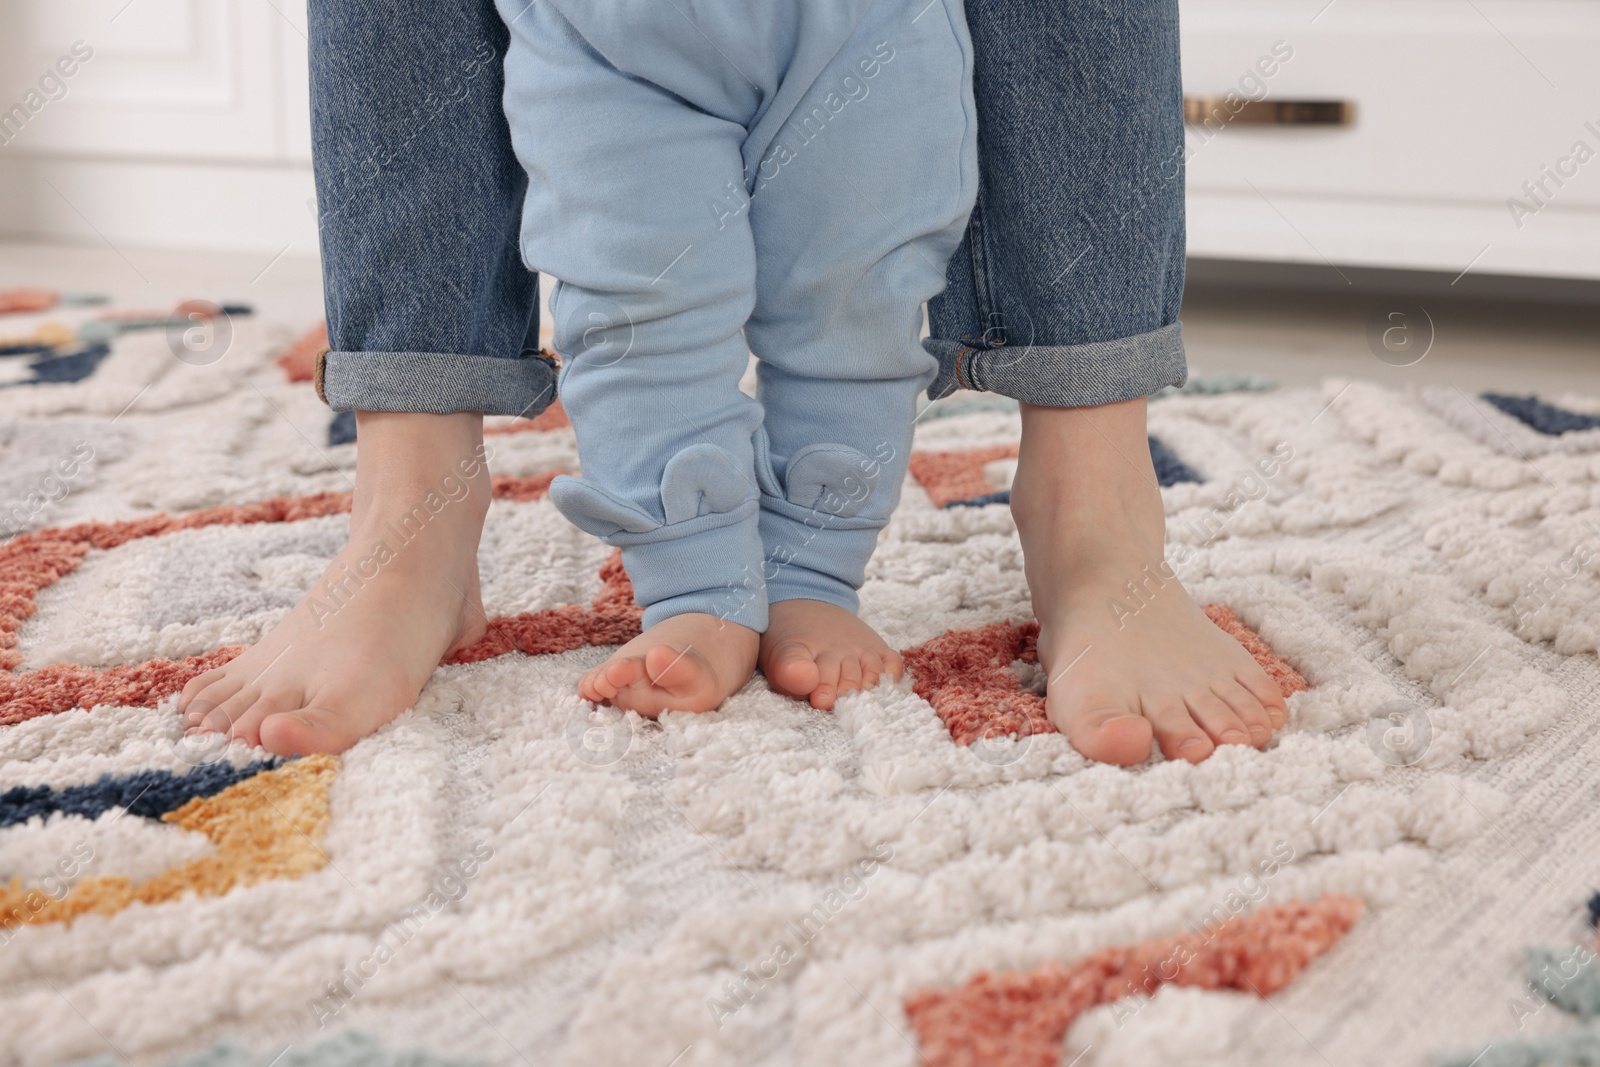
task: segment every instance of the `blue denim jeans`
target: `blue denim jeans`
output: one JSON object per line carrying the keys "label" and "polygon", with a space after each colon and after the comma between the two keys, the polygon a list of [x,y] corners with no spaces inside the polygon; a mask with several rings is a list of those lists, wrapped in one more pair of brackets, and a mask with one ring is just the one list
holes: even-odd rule
{"label": "blue denim jeans", "polygon": [[329,345],[317,369],[317,391],[333,408],[441,413],[476,411],[533,417],[555,400],[555,362],[538,354],[538,279],[525,268],[517,246],[527,177],[513,153],[501,103],[508,32],[489,0],[410,0],[397,4],[366,0],[338,0],[309,6],[312,135]]}
{"label": "blue denim jeans", "polygon": [[974,52],[974,92],[978,113],[979,193],[965,239],[950,263],[946,292],[930,301],[928,350],[940,360],[941,373],[929,390],[934,398],[962,388],[992,391],[1044,407],[1090,406],[1135,398],[1186,381],[1186,362],[1178,317],[1185,265],[1184,150],[1177,0],[1134,0],[1110,6],[1081,0],[968,0],[967,11]]}
{"label": "blue denim jeans", "polygon": [[[928,350],[941,362],[933,396],[958,387],[986,389],[1045,406],[1087,406],[1142,396],[1185,380],[1179,308],[1184,264],[1183,139],[1176,0],[1134,0],[1112,7],[1081,0],[968,0],[980,158],[978,201],[965,238],[950,262],[946,292],[930,302]],[[501,101],[507,32],[491,1],[324,0],[309,11],[313,138],[330,339],[318,386],[334,408],[534,415],[554,400],[554,366],[536,353],[536,280],[520,262],[517,244],[525,179],[512,150]]]}

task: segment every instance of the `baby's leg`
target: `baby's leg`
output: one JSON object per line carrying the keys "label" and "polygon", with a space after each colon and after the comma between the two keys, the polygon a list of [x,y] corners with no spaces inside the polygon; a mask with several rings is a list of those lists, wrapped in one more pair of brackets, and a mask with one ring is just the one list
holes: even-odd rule
{"label": "baby's leg", "polygon": [[[542,0],[503,0],[500,11],[511,28],[506,105],[514,145],[529,174],[522,247],[528,263],[561,279],[552,301],[556,349],[564,358],[559,390],[578,439],[583,478],[557,478],[551,500],[577,525],[619,547],[644,615],[645,632],[580,681],[580,694],[644,713],[713,709],[750,679],[767,617],[754,467],[760,407],[737,387],[749,359],[741,328],[754,302],[754,247],[745,218],[720,219],[714,208],[741,179],[744,126],[725,117],[751,105],[744,99],[715,99],[719,84],[738,97],[760,98],[735,76],[708,79],[699,56],[681,63],[685,83],[664,85],[612,65],[620,49],[636,48],[654,78],[673,74],[673,43],[645,30],[614,26],[599,12]],[[569,6],[600,39],[588,39],[559,11]]]}
{"label": "baby's leg", "polygon": [[936,364],[919,343],[922,303],[943,288],[947,261],[959,242],[976,194],[977,165],[969,44],[960,0],[935,0],[934,5],[877,3],[792,112],[762,122],[745,154],[756,180],[749,210],[758,259],[756,308],[746,330],[760,363],[758,396],[765,410],[761,524],[771,622],[762,644],[761,667],[775,687],[829,709],[840,692],[875,685],[881,673],[899,678],[902,660],[857,614],[859,589],[878,535],[896,505],[907,468],[917,396],[932,378]]}

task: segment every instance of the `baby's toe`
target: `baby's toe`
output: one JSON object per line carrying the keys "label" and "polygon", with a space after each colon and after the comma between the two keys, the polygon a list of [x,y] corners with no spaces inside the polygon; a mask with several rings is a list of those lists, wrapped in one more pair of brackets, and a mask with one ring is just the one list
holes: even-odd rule
{"label": "baby's toe", "polygon": [[899,653],[889,649],[883,656],[883,673],[887,674],[893,679],[897,681],[903,676],[904,668],[904,662],[902,657]]}
{"label": "baby's toe", "polygon": [[846,655],[841,658],[839,689],[841,693],[860,690],[862,686],[863,672],[860,658],[855,655]]}
{"label": "baby's toe", "polygon": [[774,687],[791,696],[802,697],[810,695],[819,683],[821,678],[815,657],[808,647],[799,641],[785,641],[774,649],[764,658],[763,669],[769,681]]}
{"label": "baby's toe", "polygon": [[705,659],[697,653],[691,644],[681,649],[664,644],[654,646],[646,652],[643,662],[645,676],[653,686],[675,693],[680,691],[698,689],[706,683],[709,670]]}
{"label": "baby's toe", "polygon": [[612,700],[624,689],[639,682],[644,676],[642,659],[638,657],[623,657],[610,660],[587,673],[580,682],[579,691],[583,698],[597,703]]}
{"label": "baby's toe", "polygon": [[826,652],[817,657],[815,661],[819,674],[818,682],[809,695],[811,705],[820,710],[830,710],[834,707],[839,691],[842,665],[840,658],[836,653]]}
{"label": "baby's toe", "polygon": [[596,668],[587,672],[580,678],[577,688],[578,693],[581,698],[587,701],[599,703],[610,698],[600,686],[600,678],[602,674],[602,668]]}

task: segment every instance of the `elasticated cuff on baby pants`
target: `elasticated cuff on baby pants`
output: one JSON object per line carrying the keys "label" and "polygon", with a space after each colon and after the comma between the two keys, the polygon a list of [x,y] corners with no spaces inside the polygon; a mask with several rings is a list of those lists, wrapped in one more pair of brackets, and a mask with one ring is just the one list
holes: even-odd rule
{"label": "elasticated cuff on baby pants", "polygon": [[624,567],[633,578],[636,600],[645,607],[642,624],[647,628],[673,616],[690,613],[708,614],[762,633],[768,626],[768,598],[759,573],[744,561],[759,558],[762,548],[755,515],[756,509],[753,502],[739,509],[736,522],[662,540],[620,545]]}
{"label": "elasticated cuff on baby pants", "polygon": [[803,599],[827,602],[855,612],[859,602],[856,590],[860,587],[880,529],[886,524],[897,497],[885,482],[904,473],[900,466],[882,463],[842,443],[809,446],[793,456],[780,472],[769,454],[764,432],[757,436],[757,474],[761,489],[760,533],[765,549],[763,571],[769,602]]}
{"label": "elasticated cuff on baby pants", "polygon": [[336,411],[357,410],[447,414],[467,412],[534,418],[555,400],[556,362],[550,357],[532,354],[516,358],[428,352],[370,352],[328,351],[318,358],[315,379],[318,395]]}
{"label": "elasticated cuff on baby pants", "polygon": [[735,475],[729,453],[711,444],[696,444],[679,452],[665,464],[660,494],[663,520],[625,499],[578,478],[562,475],[551,482],[550,499],[573,524],[621,549],[623,562],[633,583],[636,601],[643,607],[645,628],[679,614],[703,612],[763,633],[767,626],[767,594],[759,572],[762,549],[757,517],[758,499],[749,481]]}

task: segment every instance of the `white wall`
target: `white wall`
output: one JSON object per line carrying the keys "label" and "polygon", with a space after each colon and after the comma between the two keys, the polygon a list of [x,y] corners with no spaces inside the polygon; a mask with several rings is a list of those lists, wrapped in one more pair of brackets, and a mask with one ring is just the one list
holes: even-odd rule
{"label": "white wall", "polygon": [[316,245],[310,159],[304,0],[276,0],[8,0],[0,12],[0,234],[148,247],[202,248],[314,254]]}

